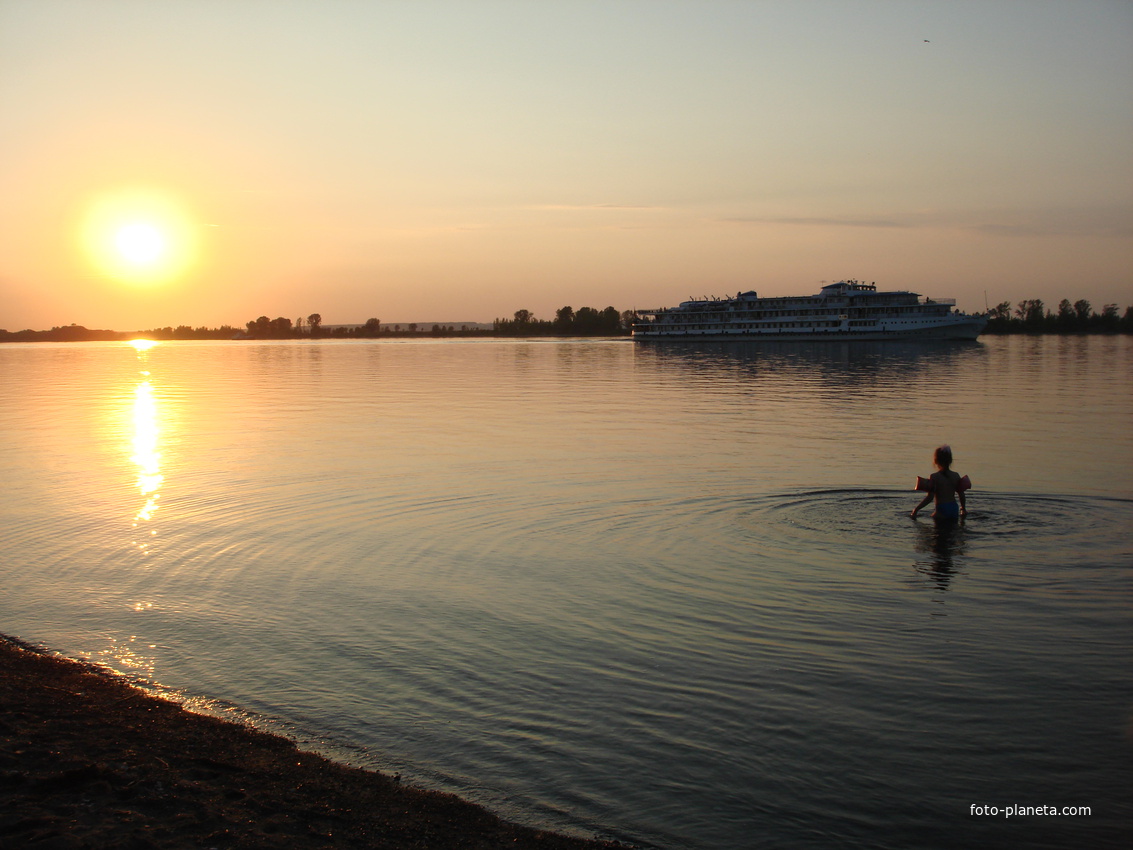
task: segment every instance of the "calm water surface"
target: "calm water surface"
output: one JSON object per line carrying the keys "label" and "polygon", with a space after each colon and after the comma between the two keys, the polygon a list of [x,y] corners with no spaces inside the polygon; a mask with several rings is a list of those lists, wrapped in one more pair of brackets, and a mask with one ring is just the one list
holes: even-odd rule
{"label": "calm water surface", "polygon": [[[995,847],[1129,846],[1133,819],[1133,618],[1133,339],[989,338],[977,344],[910,346],[891,344],[639,346],[627,341],[470,341],[8,345],[1,348],[0,630],[89,659],[222,710],[233,706],[336,756],[469,797],[521,822],[663,848]],[[973,482],[968,522],[948,531],[909,517],[914,476],[931,473],[931,449],[946,441]],[[1089,817],[1003,817],[1005,805],[1090,806]],[[972,816],[971,805],[1000,806],[1000,816]]]}

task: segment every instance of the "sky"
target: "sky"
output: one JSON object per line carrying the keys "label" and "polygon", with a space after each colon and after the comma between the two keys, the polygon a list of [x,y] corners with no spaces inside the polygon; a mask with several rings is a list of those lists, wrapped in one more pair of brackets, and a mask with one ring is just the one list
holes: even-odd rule
{"label": "sky", "polygon": [[670,306],[688,298],[754,289],[764,296],[814,294],[823,282],[851,278],[957,300],[962,310],[1033,298],[1133,305],[1133,3],[1128,0],[545,0],[81,0],[0,0],[0,329],[68,325],[130,330],[174,325],[239,326],[262,315],[296,318],[318,312],[325,323],[490,321],[524,309],[548,319],[562,306],[628,309]]}

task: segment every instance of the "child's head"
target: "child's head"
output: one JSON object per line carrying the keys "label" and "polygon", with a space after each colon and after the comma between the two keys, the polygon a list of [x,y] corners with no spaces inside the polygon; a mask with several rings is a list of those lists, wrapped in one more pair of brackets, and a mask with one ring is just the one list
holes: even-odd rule
{"label": "child's head", "polygon": [[949,445],[942,445],[935,450],[934,455],[934,462],[936,466],[942,469],[949,469],[952,463],[952,451]]}

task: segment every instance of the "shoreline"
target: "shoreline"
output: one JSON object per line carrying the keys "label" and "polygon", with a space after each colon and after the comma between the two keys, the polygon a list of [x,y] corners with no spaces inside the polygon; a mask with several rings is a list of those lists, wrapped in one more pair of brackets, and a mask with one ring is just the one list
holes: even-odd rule
{"label": "shoreline", "polygon": [[120,677],[87,663],[65,658],[11,636],[0,634],[0,792],[6,801],[0,812],[0,845],[42,845],[53,848],[347,848],[541,848],[545,850],[611,850],[628,846],[611,840],[576,838],[514,824],[454,795],[414,788],[384,774],[342,764],[299,748],[291,740],[224,719],[193,713],[176,703],[144,692]]}

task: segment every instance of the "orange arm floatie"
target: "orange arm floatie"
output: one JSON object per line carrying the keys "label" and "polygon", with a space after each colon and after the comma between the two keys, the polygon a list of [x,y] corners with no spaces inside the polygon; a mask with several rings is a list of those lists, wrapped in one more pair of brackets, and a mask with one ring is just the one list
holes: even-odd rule
{"label": "orange arm floatie", "polygon": [[[918,476],[916,482],[914,489],[920,491],[934,491],[934,485],[931,479]],[[972,488],[972,483],[968,475],[964,475],[957,484],[956,488],[957,492],[964,492]]]}

